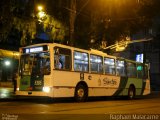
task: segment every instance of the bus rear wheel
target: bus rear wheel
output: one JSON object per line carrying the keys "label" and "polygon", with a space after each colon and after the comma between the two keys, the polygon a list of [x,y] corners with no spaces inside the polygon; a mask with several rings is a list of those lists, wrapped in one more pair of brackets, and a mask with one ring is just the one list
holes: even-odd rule
{"label": "bus rear wheel", "polygon": [[135,87],[131,85],[129,88],[128,93],[128,99],[134,99],[135,97]]}
{"label": "bus rear wheel", "polygon": [[78,102],[83,102],[87,100],[88,96],[88,90],[86,86],[82,84],[81,84],[77,85],[77,86],[75,90],[75,100]]}

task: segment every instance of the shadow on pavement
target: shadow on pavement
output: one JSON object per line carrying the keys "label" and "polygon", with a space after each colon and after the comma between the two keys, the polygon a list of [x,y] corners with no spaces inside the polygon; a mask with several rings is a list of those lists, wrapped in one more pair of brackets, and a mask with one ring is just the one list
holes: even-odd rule
{"label": "shadow on pavement", "polygon": [[[10,92],[8,96],[3,95],[1,91],[0,92],[0,102],[8,102],[6,101],[10,102],[15,101],[21,102],[25,102],[40,103],[45,104],[60,103],[71,103],[75,102],[73,98],[59,98],[53,99],[46,97],[29,97],[21,96],[17,96],[12,92]],[[128,100],[127,97],[123,96],[119,97],[89,97],[87,101],[88,102],[103,101],[109,101],[124,100]],[[141,100],[147,99],[160,98],[160,91],[151,91],[153,92],[149,95],[143,96],[135,96],[137,97],[133,100],[139,100],[143,99]]]}

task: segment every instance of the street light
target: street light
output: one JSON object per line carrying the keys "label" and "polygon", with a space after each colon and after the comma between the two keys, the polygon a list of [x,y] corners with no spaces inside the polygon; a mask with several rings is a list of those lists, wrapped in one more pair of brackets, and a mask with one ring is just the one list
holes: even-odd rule
{"label": "street light", "polygon": [[37,14],[38,20],[39,22],[43,22],[44,18],[45,20],[46,14],[44,11],[44,7],[42,5],[38,5],[37,7],[38,13]]}
{"label": "street light", "polygon": [[10,66],[11,64],[12,63],[8,60],[7,60],[5,61],[4,62],[5,66]]}
{"label": "street light", "polygon": [[38,11],[42,11],[43,10],[43,6],[40,5],[37,7]]}

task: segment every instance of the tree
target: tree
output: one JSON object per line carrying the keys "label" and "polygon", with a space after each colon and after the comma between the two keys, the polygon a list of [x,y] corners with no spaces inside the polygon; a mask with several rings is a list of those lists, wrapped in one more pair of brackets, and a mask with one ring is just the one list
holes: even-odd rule
{"label": "tree", "polygon": [[[33,36],[32,33],[34,33],[35,29],[35,26],[33,22],[33,18],[31,17],[32,11],[32,1],[28,1],[12,0],[8,0],[4,2],[4,0],[2,0],[0,5],[2,9],[0,16],[1,18],[1,29],[0,29],[2,41],[1,42],[3,46],[0,47],[3,47],[4,45],[5,49],[7,45],[11,49],[13,45],[17,45],[17,50],[19,46],[23,46],[26,45],[26,41],[25,40],[27,35]],[[15,46],[13,47],[14,49],[15,47]]]}
{"label": "tree", "polygon": [[[41,28],[41,29],[43,33],[41,34],[45,34],[48,35],[50,42],[58,41],[62,44],[65,40],[64,41],[66,35],[67,36],[68,31],[67,30],[68,26],[66,25],[67,23],[66,21],[67,17],[65,17],[64,13],[64,0],[62,3],[62,0],[56,1],[46,0],[34,1],[36,0],[30,1],[14,0],[10,0],[6,1],[2,0],[0,3],[0,8],[2,9],[0,12],[0,30],[1,36],[0,34],[1,39],[0,40],[2,47],[5,46],[10,46],[17,45],[17,49],[21,46],[25,46],[34,43],[34,40],[37,39],[40,34],[38,29]],[[38,21],[37,14],[38,11],[36,11],[37,5],[41,3],[43,3],[43,5],[48,7],[45,7],[46,17],[46,19],[45,19],[39,23]],[[40,42],[42,41],[37,41]],[[7,47],[10,48],[12,47]]]}
{"label": "tree", "polygon": [[[160,14],[155,11],[158,11],[159,4],[160,2],[156,0],[137,0],[133,1],[125,0],[93,0],[89,2],[89,4],[83,9],[82,13],[86,12],[87,11],[90,18],[84,17],[89,20],[91,24],[88,24],[90,28],[90,30],[87,38],[91,39],[87,41],[91,42],[91,47],[99,49],[102,43],[106,42],[106,45],[109,46],[113,44],[117,41],[124,39],[124,41],[126,37],[130,36],[130,37],[138,32],[138,31],[143,30],[149,29],[153,24],[153,20],[155,16],[159,15]],[[88,26],[86,26],[82,31],[86,30]],[[81,24],[80,20],[77,24]]]}
{"label": "tree", "polygon": [[[31,39],[35,39],[38,35],[37,30],[39,26],[43,28],[42,32],[46,33],[49,36],[50,42],[58,41],[63,44],[67,44],[68,43],[77,47],[85,48],[89,48],[91,47],[95,48],[100,49],[103,42],[103,46],[108,46],[113,44],[117,41],[119,41],[127,36],[131,36],[137,32],[137,31],[149,28],[153,25],[153,20],[155,16],[159,16],[159,8],[160,2],[157,0],[110,0],[79,0],[81,1],[73,0],[38,0],[40,1],[32,0],[28,0],[24,1],[20,0],[1,0],[0,5],[0,31],[1,43],[16,43],[17,45],[24,46],[32,43]],[[39,25],[37,18],[36,13],[37,15],[36,6],[41,3],[45,6],[46,18]]]}

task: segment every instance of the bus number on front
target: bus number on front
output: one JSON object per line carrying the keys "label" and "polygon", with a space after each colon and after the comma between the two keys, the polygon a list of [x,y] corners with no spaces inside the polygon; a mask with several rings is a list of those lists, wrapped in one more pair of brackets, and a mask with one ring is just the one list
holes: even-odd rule
{"label": "bus number on front", "polygon": [[42,81],[35,81],[35,85],[42,85]]}

